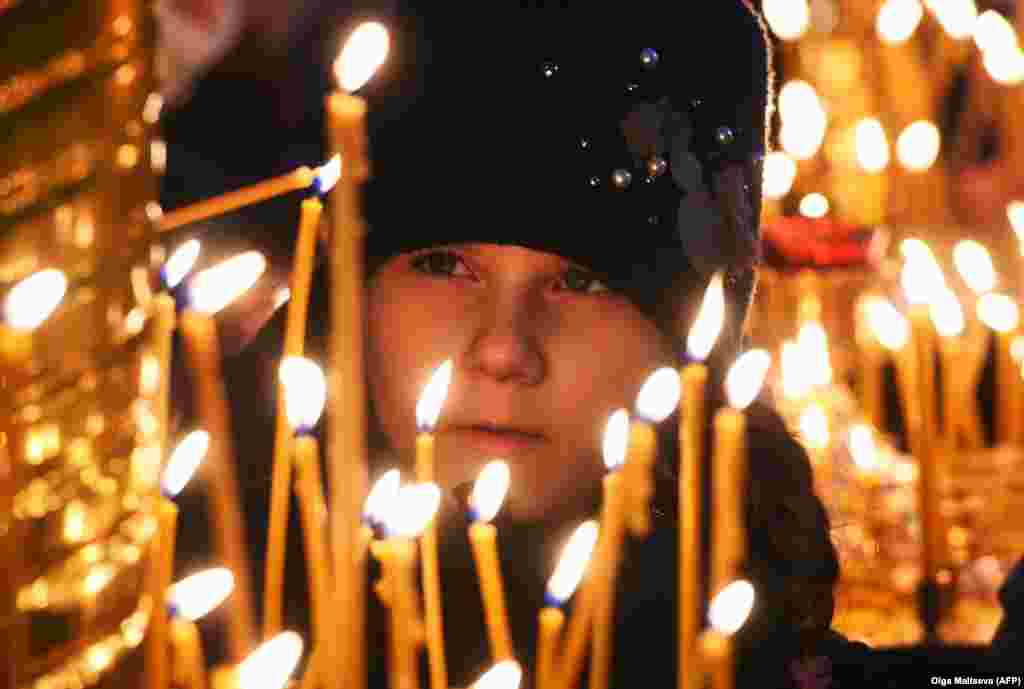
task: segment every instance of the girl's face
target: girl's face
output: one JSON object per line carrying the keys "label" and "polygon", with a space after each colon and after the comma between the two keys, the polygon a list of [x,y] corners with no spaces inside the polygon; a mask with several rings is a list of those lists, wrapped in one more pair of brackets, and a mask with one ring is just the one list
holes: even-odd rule
{"label": "girl's face", "polygon": [[412,453],[417,435],[415,409],[422,391],[436,368],[449,358],[454,362],[453,378],[436,427],[435,479],[446,489],[473,482],[483,465],[496,458],[509,462],[512,480],[504,510],[518,517],[535,517],[589,497],[605,470],[601,454],[604,429],[610,414],[620,407],[630,408],[642,383],[657,367],[671,362],[671,354],[658,329],[625,297],[609,290],[588,271],[557,255],[518,247],[489,244],[457,244],[398,255],[382,266],[373,281],[368,294],[368,367],[370,390],[380,422],[395,451]]}

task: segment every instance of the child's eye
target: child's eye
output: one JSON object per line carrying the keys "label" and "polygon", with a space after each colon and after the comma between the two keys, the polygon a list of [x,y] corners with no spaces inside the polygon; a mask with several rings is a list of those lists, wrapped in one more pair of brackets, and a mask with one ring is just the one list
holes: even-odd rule
{"label": "child's eye", "polygon": [[462,258],[450,251],[438,250],[432,250],[420,254],[414,257],[411,262],[412,268],[427,275],[456,277],[472,275]]}
{"label": "child's eye", "polygon": [[587,294],[598,294],[610,291],[608,287],[593,274],[579,268],[569,268],[564,274],[560,282],[560,288],[576,292]]}

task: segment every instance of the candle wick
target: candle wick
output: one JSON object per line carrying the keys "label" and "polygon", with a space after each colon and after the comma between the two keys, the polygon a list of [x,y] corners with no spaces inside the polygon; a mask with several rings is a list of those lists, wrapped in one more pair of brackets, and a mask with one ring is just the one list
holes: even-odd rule
{"label": "candle wick", "polygon": [[550,592],[546,590],[544,596],[544,603],[545,607],[554,608],[561,608],[564,601]]}

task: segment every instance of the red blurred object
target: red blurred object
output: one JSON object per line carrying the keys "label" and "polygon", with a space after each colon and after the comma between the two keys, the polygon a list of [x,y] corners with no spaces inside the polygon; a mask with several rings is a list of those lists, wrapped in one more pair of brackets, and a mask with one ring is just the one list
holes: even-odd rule
{"label": "red blurred object", "polygon": [[886,249],[887,234],[878,228],[850,224],[830,218],[815,219],[802,216],[787,216],[773,218],[765,223],[763,230],[764,263],[777,268],[820,267],[877,266]]}

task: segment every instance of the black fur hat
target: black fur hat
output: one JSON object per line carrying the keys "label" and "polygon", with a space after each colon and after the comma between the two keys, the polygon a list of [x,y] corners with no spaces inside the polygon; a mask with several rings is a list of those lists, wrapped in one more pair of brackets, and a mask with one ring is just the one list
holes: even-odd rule
{"label": "black fur hat", "polygon": [[366,187],[368,273],[394,254],[433,245],[470,241],[519,245],[560,254],[592,269],[630,297],[673,336],[684,337],[686,324],[679,307],[699,296],[713,271],[725,269],[730,298],[733,347],[754,289],[754,266],[758,260],[761,174],[770,99],[770,50],[763,24],[746,0],[713,0],[680,10],[671,3],[650,2],[605,9],[571,9],[561,5],[484,3],[474,8],[433,8],[400,21],[388,67],[368,86],[371,178]]}

